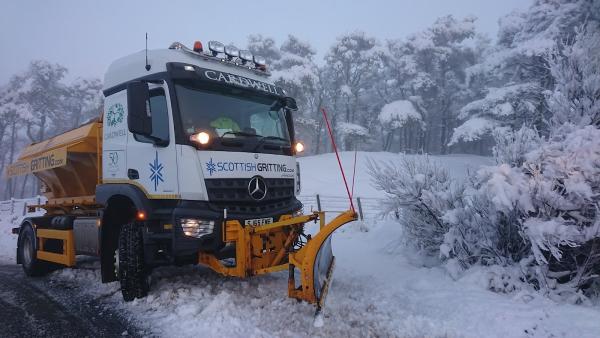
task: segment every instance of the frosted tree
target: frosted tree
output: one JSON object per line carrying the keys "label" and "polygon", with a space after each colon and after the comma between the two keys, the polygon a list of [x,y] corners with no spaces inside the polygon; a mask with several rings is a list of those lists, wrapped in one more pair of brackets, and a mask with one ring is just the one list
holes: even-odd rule
{"label": "frosted tree", "polygon": [[288,95],[293,97],[298,101],[299,111],[294,114],[298,138],[305,142],[312,141],[307,151],[319,153],[321,140],[323,124],[320,110],[323,100],[323,89],[321,83],[321,71],[313,59],[316,53],[314,49],[308,42],[302,41],[293,35],[289,35],[287,39],[283,42],[280,48],[280,53],[281,57],[277,63],[277,70],[272,71],[272,76],[276,84],[286,89]]}
{"label": "frosted tree", "polygon": [[380,60],[382,51],[378,42],[375,38],[367,36],[364,32],[356,32],[339,36],[325,57],[326,64],[325,75],[327,79],[327,88],[328,102],[333,109],[333,122],[343,122],[359,124],[364,126],[368,125],[369,119],[376,119],[368,113],[372,113],[368,109],[374,105],[368,99],[368,94],[372,87]]}
{"label": "frosted tree", "polygon": [[52,64],[46,61],[37,60],[31,62],[28,69],[23,76],[23,82],[20,86],[19,93],[19,102],[26,106],[26,112],[21,117],[24,121],[28,138],[33,142],[38,142],[45,139],[49,135],[50,129],[55,126],[51,123],[56,120],[60,120],[65,114],[63,103],[61,99],[65,97],[66,91],[66,87],[61,81],[67,73],[67,68],[57,64]]}
{"label": "frosted tree", "polygon": [[578,127],[590,125],[600,126],[600,30],[598,22],[590,21],[586,28],[578,29],[578,34],[571,45],[559,44],[548,58],[549,69],[556,82],[556,86],[552,92],[547,92],[547,99],[549,108],[553,113],[550,122],[552,132],[557,133],[563,124],[567,124]]}
{"label": "frosted tree", "polygon": [[554,50],[558,42],[571,41],[574,37],[577,28],[586,21],[598,6],[598,2],[587,0],[536,0],[528,10],[512,12],[501,19],[497,42],[495,46],[487,51],[483,61],[469,69],[469,75],[473,86],[487,87],[481,97],[469,103],[462,108],[459,117],[464,122],[454,130],[452,142],[481,140],[485,135],[491,135],[496,129],[517,130],[523,125],[537,130],[543,134],[547,131],[547,122],[550,115],[543,91],[553,89],[555,80],[550,71],[547,55]]}
{"label": "frosted tree", "polygon": [[444,153],[448,152],[447,145],[450,140],[450,132],[456,118],[457,112],[461,103],[467,100],[473,95],[466,85],[466,68],[476,62],[477,51],[466,42],[475,37],[474,17],[469,17],[459,20],[450,15],[437,19],[433,25],[424,31],[414,34],[403,40],[389,41],[389,56],[385,58],[391,73],[395,75],[397,85],[395,89],[390,89],[401,99],[418,102],[423,109],[422,114],[425,128],[420,136],[412,134],[409,138],[420,138],[420,148],[427,152],[437,152]]}
{"label": "frosted tree", "polygon": [[277,68],[277,62],[281,57],[279,49],[276,44],[275,40],[271,38],[265,37],[260,34],[254,34],[248,36],[248,43],[247,47],[250,52],[254,55],[262,56],[266,59],[267,63],[267,69]]}
{"label": "frosted tree", "polygon": [[85,122],[89,119],[99,117],[101,110],[103,100],[103,96],[101,91],[102,85],[101,81],[98,79],[88,79],[78,78],[67,87],[63,103],[68,114],[65,115],[70,123],[65,124],[74,128]]}
{"label": "frosted tree", "polygon": [[[403,127],[406,127],[418,129],[418,128],[423,129],[424,125],[423,117],[414,103],[408,100],[397,100],[383,106],[379,114],[378,119],[382,126],[384,126],[383,135],[384,139],[383,150],[389,151],[391,146],[392,141],[395,134],[400,132]],[[409,140],[403,140],[401,136],[400,139],[404,143],[400,147],[411,151]]]}

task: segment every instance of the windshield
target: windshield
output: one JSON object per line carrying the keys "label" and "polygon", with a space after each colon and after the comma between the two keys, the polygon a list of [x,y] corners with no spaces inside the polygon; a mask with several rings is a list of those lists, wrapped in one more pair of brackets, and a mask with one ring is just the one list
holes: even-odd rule
{"label": "windshield", "polygon": [[[179,83],[175,85],[178,101],[182,124],[186,137],[203,131],[208,133],[212,138],[222,141],[228,139],[248,140],[247,144],[254,144],[258,146],[265,144],[290,145],[290,139],[284,111],[280,99],[235,88],[224,87],[210,88],[202,88],[184,83]],[[227,143],[217,142],[222,145]]]}

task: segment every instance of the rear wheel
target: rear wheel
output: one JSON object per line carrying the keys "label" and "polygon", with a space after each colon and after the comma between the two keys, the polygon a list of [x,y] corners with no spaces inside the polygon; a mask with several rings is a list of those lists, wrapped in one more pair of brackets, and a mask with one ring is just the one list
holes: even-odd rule
{"label": "rear wheel", "polygon": [[36,276],[41,276],[47,273],[50,267],[48,263],[41,261],[37,259],[36,242],[36,237],[33,228],[28,224],[21,227],[19,239],[17,255],[24,271],[27,276],[35,277]]}
{"label": "rear wheel", "polygon": [[125,301],[131,301],[137,298],[142,298],[147,295],[149,288],[149,274],[145,267],[144,256],[143,237],[141,227],[134,223],[128,223],[123,226],[120,231],[117,256],[118,262],[116,266],[121,287],[122,294]]}

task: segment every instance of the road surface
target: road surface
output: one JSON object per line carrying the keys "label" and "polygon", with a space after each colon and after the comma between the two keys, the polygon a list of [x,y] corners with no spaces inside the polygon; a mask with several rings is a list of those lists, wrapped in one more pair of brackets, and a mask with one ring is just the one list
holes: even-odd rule
{"label": "road surface", "polygon": [[136,328],[123,317],[104,308],[99,300],[79,294],[65,286],[51,285],[50,279],[45,277],[39,278],[27,278],[19,265],[0,265],[0,336],[5,337],[108,337],[139,336],[143,335]]}

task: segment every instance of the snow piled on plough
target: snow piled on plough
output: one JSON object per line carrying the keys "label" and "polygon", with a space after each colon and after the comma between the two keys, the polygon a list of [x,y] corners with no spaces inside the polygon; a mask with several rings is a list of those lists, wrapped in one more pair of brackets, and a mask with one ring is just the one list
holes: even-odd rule
{"label": "snow piled on plough", "polygon": [[[122,301],[118,283],[100,284],[99,261],[87,258],[75,269],[61,269],[48,277],[54,287],[63,286],[102,301],[104,307],[118,310],[147,331],[148,335],[171,337],[360,337],[546,337],[550,336],[595,337],[600,330],[600,308],[596,306],[578,306],[556,303],[536,293],[496,294],[487,289],[490,272],[478,267],[455,281],[444,268],[429,265],[416,254],[396,245],[402,235],[400,227],[394,218],[379,219],[376,212],[365,210],[366,220],[342,228],[334,234],[332,244],[336,262],[336,268],[326,304],[323,327],[313,327],[314,306],[287,298],[287,271],[244,279],[222,277],[207,268],[196,266],[159,268],[152,275],[152,290],[148,297],[128,303]],[[302,158],[303,190],[307,212],[316,207],[313,196],[318,193],[324,196],[321,200],[325,209],[338,209],[344,206],[336,199],[326,198],[338,192],[342,198],[345,191],[328,188],[341,184],[333,154]],[[382,197],[370,186],[366,168],[366,159],[397,161],[400,155],[381,153],[359,153],[355,196],[374,199]],[[464,176],[468,167],[475,169],[479,164],[489,164],[490,160],[482,157],[453,155],[434,157],[456,176]],[[7,257],[14,263],[14,244],[6,240],[5,230],[11,227],[9,215],[2,214],[0,221],[2,236],[0,259]],[[348,167],[352,165],[353,153],[342,153],[342,160]]]}

